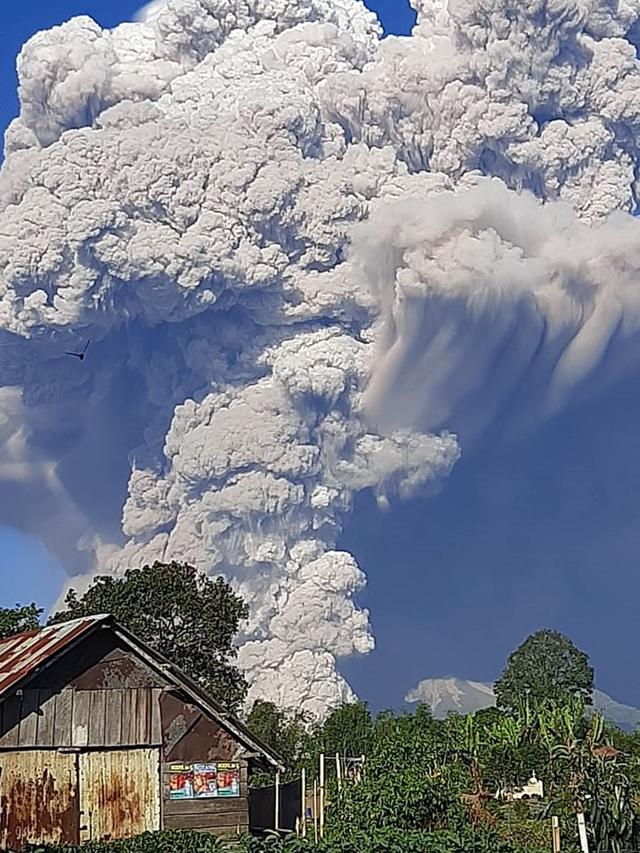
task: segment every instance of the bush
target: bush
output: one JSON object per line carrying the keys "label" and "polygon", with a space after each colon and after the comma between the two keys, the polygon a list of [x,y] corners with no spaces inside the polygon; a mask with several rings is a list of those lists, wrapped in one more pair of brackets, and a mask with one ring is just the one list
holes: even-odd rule
{"label": "bush", "polygon": [[357,831],[339,838],[325,839],[316,845],[309,839],[268,837],[263,839],[247,836],[233,843],[226,843],[209,834],[187,831],[146,833],[131,839],[111,842],[91,843],[79,848],[60,846],[31,846],[27,853],[72,853],[79,849],[84,853],[224,853],[314,853],[546,853],[547,848],[525,847],[515,842],[501,839],[491,831],[403,831],[391,828],[375,828],[367,831]]}
{"label": "bush", "polygon": [[207,833],[188,831],[164,831],[162,832],[147,832],[130,839],[107,842],[90,842],[79,848],[61,845],[31,846],[25,849],[25,853],[73,853],[78,849],[85,853],[222,853],[229,848],[218,838]]}

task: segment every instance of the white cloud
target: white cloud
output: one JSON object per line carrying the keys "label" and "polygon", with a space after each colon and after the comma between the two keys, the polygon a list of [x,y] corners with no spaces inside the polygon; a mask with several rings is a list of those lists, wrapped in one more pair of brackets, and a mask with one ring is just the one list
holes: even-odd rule
{"label": "white cloud", "polygon": [[[63,552],[71,575],[83,567],[72,554],[76,540],[95,549],[94,569],[112,570],[161,557],[183,558],[232,578],[253,606],[240,654],[255,692],[317,713],[351,695],[335,661],[373,647],[366,613],[356,602],[365,577],[351,556],[339,550],[339,534],[356,492],[372,489],[381,506],[439,484],[461,452],[450,427],[486,424],[510,388],[518,385],[544,409],[590,378],[613,342],[621,366],[636,350],[636,220],[610,211],[633,209],[636,190],[639,65],[633,44],[640,2],[507,5],[503,0],[425,4],[412,38],[381,40],[376,18],[357,0],[169,0],[109,32],[85,17],[34,36],[19,59],[21,114],[8,130],[0,193],[0,386],[20,393],[19,415],[1,433],[5,452],[28,433],[20,462],[33,482],[45,484],[43,458],[78,517],[48,542]],[[93,340],[90,357],[80,365],[63,354],[88,336]],[[25,527],[36,527],[43,515],[25,499],[19,507]],[[525,188],[548,205],[517,193]]]}

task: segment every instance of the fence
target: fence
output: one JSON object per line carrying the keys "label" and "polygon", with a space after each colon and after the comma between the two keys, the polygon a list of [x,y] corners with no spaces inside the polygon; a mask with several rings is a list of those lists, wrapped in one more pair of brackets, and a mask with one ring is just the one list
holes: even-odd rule
{"label": "fence", "polygon": [[250,818],[250,827],[252,831],[260,834],[269,831],[295,832],[297,828],[297,823],[302,813],[302,780],[298,779],[281,785],[278,781],[275,785],[263,788],[251,788],[249,794]]}

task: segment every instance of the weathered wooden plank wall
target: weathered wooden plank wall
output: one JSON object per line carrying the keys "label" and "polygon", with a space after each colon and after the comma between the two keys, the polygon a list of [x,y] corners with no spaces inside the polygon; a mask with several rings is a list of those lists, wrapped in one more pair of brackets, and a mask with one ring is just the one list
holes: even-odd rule
{"label": "weathered wooden plank wall", "polygon": [[230,836],[249,833],[248,767],[246,762],[240,762],[240,797],[185,800],[173,800],[169,799],[171,764],[165,763],[162,769],[163,810],[163,829],[190,829],[211,832],[219,835]]}
{"label": "weathered wooden plank wall", "polygon": [[22,695],[13,697],[0,705],[0,749],[53,747],[60,748],[139,746],[160,746],[162,742],[159,696],[162,691],[158,688],[125,689],[116,688],[109,690],[83,690],[65,689],[57,693],[50,689],[24,690]]}
{"label": "weathered wooden plank wall", "polygon": [[[20,773],[28,775],[31,755],[56,755],[56,749],[75,749],[81,754],[63,756],[65,761],[75,762],[80,770],[80,800],[83,790],[95,793],[95,813],[103,823],[91,829],[109,835],[110,807],[100,792],[108,791],[115,808],[128,809],[127,804],[136,791],[145,791],[145,801],[162,803],[158,822],[168,829],[190,828],[206,830],[220,835],[235,835],[249,830],[248,764],[241,760],[240,797],[176,801],[171,801],[169,794],[169,763],[200,763],[238,760],[242,747],[225,728],[194,705],[165,679],[123,647],[119,639],[106,632],[97,634],[39,675],[22,691],[0,704],[0,765],[9,754],[23,756],[25,763]],[[146,772],[136,781],[130,774],[136,753],[152,747],[156,770]],[[159,790],[151,790],[153,777]],[[106,775],[113,776],[114,787]]]}

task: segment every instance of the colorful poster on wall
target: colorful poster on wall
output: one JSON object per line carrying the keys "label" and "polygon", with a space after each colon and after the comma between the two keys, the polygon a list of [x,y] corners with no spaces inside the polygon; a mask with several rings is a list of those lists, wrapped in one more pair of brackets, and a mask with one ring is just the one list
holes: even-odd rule
{"label": "colorful poster on wall", "polygon": [[194,775],[192,765],[182,764],[172,764],[170,767],[170,800],[193,799],[194,795]]}
{"label": "colorful poster on wall", "polygon": [[240,768],[238,763],[228,762],[219,762],[217,766],[217,796],[222,797],[240,797]]}
{"label": "colorful poster on wall", "polygon": [[201,763],[193,765],[194,794],[196,798],[213,798],[218,796],[217,772],[217,765],[214,763]]}

